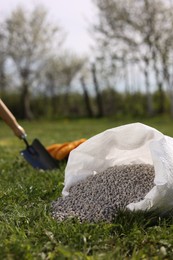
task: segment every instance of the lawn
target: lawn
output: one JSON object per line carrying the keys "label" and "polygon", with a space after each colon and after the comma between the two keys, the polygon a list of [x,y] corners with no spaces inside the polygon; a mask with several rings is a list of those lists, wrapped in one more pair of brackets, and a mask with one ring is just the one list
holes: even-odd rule
{"label": "lawn", "polygon": [[[61,192],[63,187],[64,173],[66,162],[62,162],[59,169],[51,171],[41,171],[35,170],[21,158],[19,151],[25,148],[23,141],[16,139],[4,123],[0,120],[0,231],[0,259],[88,259],[173,259],[173,220],[171,217],[167,218],[163,218],[141,213],[120,213],[115,221],[111,224],[102,223],[94,224],[85,223],[81,224],[76,220],[70,220],[62,222],[57,222],[52,219],[50,212],[50,206],[51,202],[61,196]],[[55,143],[70,141],[82,138],[88,138],[104,130],[127,123],[139,121],[156,128],[165,134],[173,136],[173,122],[168,118],[162,118],[143,120],[90,119],[45,121],[21,122],[28,134],[28,141],[31,142],[36,136],[45,146]]]}

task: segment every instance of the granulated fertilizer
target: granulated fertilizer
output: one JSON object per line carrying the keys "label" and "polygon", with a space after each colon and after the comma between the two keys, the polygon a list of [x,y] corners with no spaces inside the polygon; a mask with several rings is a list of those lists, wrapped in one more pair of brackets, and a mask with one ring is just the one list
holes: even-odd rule
{"label": "granulated fertilizer", "polygon": [[71,187],[70,191],[68,196],[64,198],[61,197],[52,203],[52,214],[54,218],[60,221],[70,217],[77,217],[81,221],[96,222],[102,220],[106,221],[111,222],[116,215],[119,210],[124,210],[128,204],[133,202],[137,202],[143,199],[148,192],[153,188],[154,184],[154,175],[155,177],[154,168],[152,165],[144,164],[132,165],[126,165],[116,166],[109,168],[101,173],[88,177],[86,180]]}

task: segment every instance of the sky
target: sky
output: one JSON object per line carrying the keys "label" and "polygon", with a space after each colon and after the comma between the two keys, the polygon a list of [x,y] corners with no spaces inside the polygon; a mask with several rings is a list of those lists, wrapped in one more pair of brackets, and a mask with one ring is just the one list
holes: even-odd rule
{"label": "sky", "polygon": [[93,45],[93,41],[88,31],[89,27],[89,23],[92,23],[96,18],[96,10],[91,0],[27,0],[29,1],[23,0],[7,0],[3,1],[1,0],[0,11],[0,17],[3,17],[9,15],[11,11],[19,5],[24,7],[29,10],[35,5],[40,4],[46,7],[50,18],[53,22],[61,25],[64,29],[67,35],[65,46],[71,49],[77,54],[82,55],[89,54],[91,50],[91,46]]}

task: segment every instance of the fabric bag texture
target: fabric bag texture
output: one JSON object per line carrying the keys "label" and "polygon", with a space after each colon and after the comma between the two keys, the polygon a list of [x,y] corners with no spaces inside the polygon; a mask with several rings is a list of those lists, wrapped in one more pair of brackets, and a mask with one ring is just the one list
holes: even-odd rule
{"label": "fabric bag texture", "polygon": [[173,138],[166,136],[157,130],[149,126],[139,123],[133,123],[109,129],[92,137],[80,145],[70,153],[65,172],[64,188],[61,195],[66,196],[69,194],[69,188],[77,183],[86,179],[87,177],[103,171],[110,167],[117,165],[130,164],[149,164],[154,165],[155,173],[154,187],[150,191],[143,200],[138,202],[127,205],[127,208],[131,210],[149,210],[158,209],[163,212],[173,208]]}

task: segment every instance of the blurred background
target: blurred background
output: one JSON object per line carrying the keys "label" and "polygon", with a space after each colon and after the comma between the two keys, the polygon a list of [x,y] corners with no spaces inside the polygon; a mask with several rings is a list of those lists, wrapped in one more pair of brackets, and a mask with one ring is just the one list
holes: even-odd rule
{"label": "blurred background", "polygon": [[75,0],[45,0],[35,1],[7,0],[1,5],[0,12],[0,96],[16,117],[20,119],[78,117],[98,117],[111,116],[120,117],[125,115],[132,117],[150,117],[164,115],[173,116],[173,1],[169,0]]}

